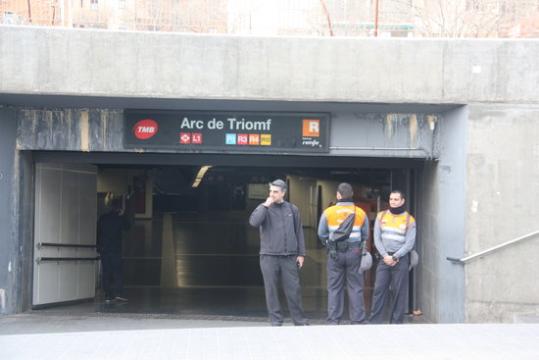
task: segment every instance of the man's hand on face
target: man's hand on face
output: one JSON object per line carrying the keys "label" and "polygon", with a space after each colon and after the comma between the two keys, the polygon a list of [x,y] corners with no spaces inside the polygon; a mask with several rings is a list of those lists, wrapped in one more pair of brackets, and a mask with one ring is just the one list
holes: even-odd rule
{"label": "man's hand on face", "polygon": [[263,204],[263,206],[267,207],[271,206],[271,203],[272,205],[274,201],[272,197],[270,195],[270,198],[269,196]]}

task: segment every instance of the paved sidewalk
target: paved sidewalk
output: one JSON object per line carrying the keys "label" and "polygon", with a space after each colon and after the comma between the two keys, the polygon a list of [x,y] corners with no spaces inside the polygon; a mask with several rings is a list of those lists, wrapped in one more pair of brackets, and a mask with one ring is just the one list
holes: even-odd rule
{"label": "paved sidewalk", "polygon": [[184,359],[188,360],[203,359],[309,359],[377,359],[386,358],[411,359],[539,359],[539,324],[525,324],[437,325],[425,324],[392,326],[386,325],[346,326],[270,327],[264,322],[225,320],[186,319],[122,316],[111,316],[69,317],[23,314],[0,318],[0,359]]}
{"label": "paved sidewalk", "polygon": [[264,318],[196,315],[186,316],[178,316],[171,314],[131,314],[99,313],[77,314],[61,314],[39,311],[0,317],[0,336],[5,335],[48,333],[86,332],[97,331],[138,330],[165,329],[182,329],[228,327],[246,327],[267,326],[268,322]]}

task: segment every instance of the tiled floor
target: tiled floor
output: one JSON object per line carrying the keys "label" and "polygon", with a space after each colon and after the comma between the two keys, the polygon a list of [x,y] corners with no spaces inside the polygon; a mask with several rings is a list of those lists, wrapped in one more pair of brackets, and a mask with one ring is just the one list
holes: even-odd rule
{"label": "tiled floor", "polygon": [[[259,232],[247,224],[248,211],[228,211],[202,215],[184,213],[172,213],[156,214],[152,220],[138,220],[129,233],[124,236],[124,281],[126,286],[124,295],[130,299],[129,303],[121,306],[104,306],[98,296],[95,309],[102,312],[141,313],[198,314],[236,316],[266,316],[262,279],[259,267]],[[300,274],[302,283],[304,307],[310,318],[321,319],[325,317],[327,305],[326,280],[326,252],[319,246],[314,229],[306,226],[305,231],[307,254],[305,265]],[[367,287],[366,305],[369,304],[371,287]]]}
{"label": "tiled floor", "polygon": [[[245,218],[248,214],[237,212],[221,212],[210,217],[220,219],[217,223],[191,214],[156,214],[152,220],[138,220],[130,232],[124,236],[123,252],[125,289],[122,295],[130,300],[126,303],[105,304],[102,293],[98,289],[95,300],[86,303],[40,310],[45,314],[65,315],[70,314],[86,316],[93,314],[154,314],[177,317],[208,317],[212,319],[232,318],[237,319],[255,319],[266,322],[266,310],[263,286],[258,261],[259,240],[257,231],[238,219]],[[307,317],[315,324],[325,323],[327,304],[327,293],[325,289],[326,256],[324,250],[319,247],[313,229],[306,227],[307,256],[305,265],[301,272],[303,302]],[[286,310],[286,302],[283,295],[282,304]]]}

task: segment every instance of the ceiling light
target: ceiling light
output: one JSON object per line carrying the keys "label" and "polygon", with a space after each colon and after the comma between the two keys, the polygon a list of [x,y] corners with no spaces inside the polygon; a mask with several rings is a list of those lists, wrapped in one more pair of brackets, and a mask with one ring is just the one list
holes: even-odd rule
{"label": "ceiling light", "polygon": [[200,168],[198,172],[192,185],[192,188],[197,188],[200,184],[203,178],[206,173],[212,166],[208,165],[205,165]]}

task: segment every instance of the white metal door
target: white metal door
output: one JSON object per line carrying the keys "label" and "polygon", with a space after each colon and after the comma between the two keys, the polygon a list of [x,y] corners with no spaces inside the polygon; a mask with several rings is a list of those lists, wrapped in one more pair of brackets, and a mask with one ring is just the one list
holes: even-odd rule
{"label": "white metal door", "polygon": [[91,298],[95,297],[96,267],[96,252],[95,247],[96,237],[97,198],[96,194],[97,172],[95,166],[75,164],[60,164],[36,163],[35,196],[34,257],[33,306]]}

